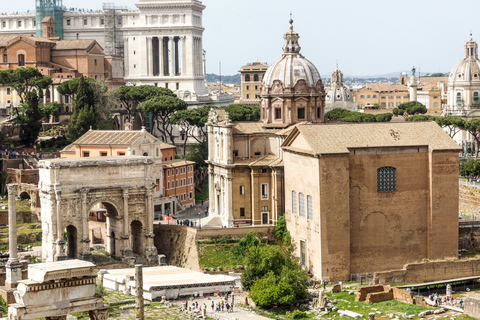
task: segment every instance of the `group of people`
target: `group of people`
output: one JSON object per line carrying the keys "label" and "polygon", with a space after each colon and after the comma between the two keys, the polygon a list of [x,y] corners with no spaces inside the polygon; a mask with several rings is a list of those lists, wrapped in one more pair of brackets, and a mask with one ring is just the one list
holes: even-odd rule
{"label": "group of people", "polygon": [[458,300],[453,296],[450,297],[446,296],[439,295],[436,293],[429,295],[429,299],[435,303],[435,306],[444,305],[452,306],[456,307],[458,306],[463,309],[463,299]]}
{"label": "group of people", "polygon": [[[222,312],[226,311],[229,312],[233,312],[234,300],[234,295],[233,290],[230,296],[230,303],[229,300],[229,294],[227,293],[222,297],[220,301],[216,302],[211,300],[211,304],[210,304],[212,312]],[[203,305],[198,303],[198,301],[192,301],[191,305],[195,309],[201,312],[203,308],[206,312],[207,310],[207,304],[203,302]]]}

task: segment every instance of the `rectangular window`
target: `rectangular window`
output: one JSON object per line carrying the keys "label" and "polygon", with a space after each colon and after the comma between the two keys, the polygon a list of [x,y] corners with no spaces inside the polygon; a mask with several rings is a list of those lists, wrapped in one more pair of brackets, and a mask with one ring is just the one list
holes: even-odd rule
{"label": "rectangular window", "polygon": [[305,119],[305,108],[298,108],[297,113],[297,118],[300,119]]}
{"label": "rectangular window", "polygon": [[377,95],[372,95],[372,98],[375,98],[373,99],[377,98]]}
{"label": "rectangular window", "polygon": [[71,20],[69,19],[66,20],[66,25],[69,26],[71,25]]}
{"label": "rectangular window", "polygon": [[158,192],[160,189],[160,179],[156,179],[156,191]]}
{"label": "rectangular window", "polygon": [[300,249],[301,263],[304,268],[306,267],[306,245],[305,241],[301,240],[300,243]]}
{"label": "rectangular window", "polygon": [[275,119],[281,119],[282,115],[281,110],[280,108],[275,108]]}
{"label": "rectangular window", "polygon": [[7,91],[7,95],[11,95],[11,88],[7,87],[6,89]]}
{"label": "rectangular window", "polygon": [[297,196],[295,191],[292,191],[292,214],[297,214]]}
{"label": "rectangular window", "polygon": [[107,156],[107,152],[100,152],[100,156],[104,157]]}
{"label": "rectangular window", "polygon": [[97,59],[94,59],[94,66],[97,66]]}
{"label": "rectangular window", "polygon": [[120,156],[125,156],[125,152],[118,152],[117,155]]}
{"label": "rectangular window", "polygon": [[268,211],[268,206],[262,206],[262,211]]}
{"label": "rectangular window", "polygon": [[246,90],[249,90],[250,89],[248,85],[246,86]]}
{"label": "rectangular window", "polygon": [[393,99],[393,96],[389,96],[389,99]]}
{"label": "rectangular window", "polygon": [[389,108],[393,108],[393,102],[389,102]]}
{"label": "rectangular window", "polygon": [[118,18],[117,20],[117,24],[120,25],[122,24],[122,18]]}
{"label": "rectangular window", "polygon": [[69,96],[67,95],[64,96],[64,101],[65,103],[69,103]]}
{"label": "rectangular window", "polygon": [[369,95],[367,95],[367,99],[371,98],[371,96]]}
{"label": "rectangular window", "polygon": [[83,152],[83,157],[89,157],[90,153],[89,155],[89,152]]}
{"label": "rectangular window", "polygon": [[192,199],[193,198],[193,194],[191,191],[189,194],[189,198]]}
{"label": "rectangular window", "polygon": [[401,99],[401,96],[396,96],[396,99]]}
{"label": "rectangular window", "polygon": [[309,220],[313,220],[313,201],[312,196],[308,195],[307,198],[307,219]]}
{"label": "rectangular window", "polygon": [[363,99],[366,97],[364,95],[360,95],[360,98]]}
{"label": "rectangular window", "polygon": [[100,21],[100,25],[104,25],[105,23],[105,22],[104,18],[101,18]]}
{"label": "rectangular window", "polygon": [[256,84],[255,86],[255,90],[258,90],[258,86]]}
{"label": "rectangular window", "polygon": [[240,208],[240,217],[245,217],[245,208],[241,207],[243,208]]}
{"label": "rectangular window", "polygon": [[246,99],[249,99],[250,97],[250,95],[248,94],[246,94]]}
{"label": "rectangular window", "polygon": [[17,23],[18,27],[21,27],[22,25],[22,21],[19,20]]}
{"label": "rectangular window", "polygon": [[83,21],[83,25],[87,25],[88,21],[89,20],[85,19]]}
{"label": "rectangular window", "polygon": [[382,167],[377,169],[377,192],[381,192],[396,191],[396,168],[392,167]]}
{"label": "rectangular window", "polygon": [[8,62],[8,56],[9,55],[5,54],[3,56],[3,62],[6,63]]}
{"label": "rectangular window", "polygon": [[6,27],[6,23],[4,20],[2,23],[2,27],[5,28]]}
{"label": "rectangular window", "polygon": [[386,97],[384,96],[382,96],[381,99],[386,99]]}
{"label": "rectangular window", "polygon": [[240,195],[244,195],[245,193],[245,188],[242,184],[240,187]]}
{"label": "rectangular window", "polygon": [[170,189],[170,181],[168,181],[167,184],[167,189]]}
{"label": "rectangular window", "polygon": [[178,169],[179,168],[175,169],[175,174],[179,175],[178,174]]}
{"label": "rectangular window", "polygon": [[266,200],[264,199],[268,199],[268,184],[261,184],[261,199]]}
{"label": "rectangular window", "polygon": [[299,216],[301,217],[305,217],[305,198],[303,193],[299,193]]}
{"label": "rectangular window", "polygon": [[171,176],[170,175],[170,170],[167,170],[167,177]]}
{"label": "rectangular window", "polygon": [[261,169],[262,171],[260,172],[264,173],[268,173],[268,169]]}

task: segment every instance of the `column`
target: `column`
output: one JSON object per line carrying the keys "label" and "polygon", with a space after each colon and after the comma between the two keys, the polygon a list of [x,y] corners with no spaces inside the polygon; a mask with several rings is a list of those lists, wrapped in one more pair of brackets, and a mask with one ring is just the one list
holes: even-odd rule
{"label": "column", "polygon": [[161,205],[162,211],[162,215],[165,215],[165,203],[162,203]]}
{"label": "column", "polygon": [[158,37],[159,47],[159,76],[162,77],[164,76],[164,60],[163,62],[164,56],[163,37],[162,35],[162,37]]}
{"label": "column", "polygon": [[145,256],[147,260],[149,265],[156,265],[158,262],[158,253],[156,248],[154,245],[153,221],[153,196],[152,198],[153,192],[153,187],[149,186],[151,187],[147,187],[146,194],[147,195],[146,200],[146,208],[147,218],[146,225],[147,223],[146,230],[146,238],[147,242],[146,245]]}
{"label": "column", "polygon": [[[208,179],[209,187],[209,214],[214,214],[216,206],[216,202],[215,204],[216,198],[214,186],[214,170],[212,165],[210,163],[209,165],[209,181]],[[212,150],[213,152],[213,149],[209,149]]]}
{"label": "column", "polygon": [[174,38],[175,37],[171,36],[169,38],[169,44],[170,50],[169,54],[170,60],[170,76],[174,76],[175,74],[175,53]]}
{"label": "column", "polygon": [[227,181],[226,196],[227,201],[226,205],[228,213],[228,219],[227,226],[233,226],[234,221],[233,212],[233,201],[232,197],[233,193],[232,194],[233,188],[233,178],[231,177],[226,177]]}
{"label": "column", "polygon": [[182,56],[181,73],[181,75],[185,75],[186,73],[186,64],[187,66],[186,59],[187,54],[186,43],[186,36],[184,36],[181,38],[182,44],[182,52],[181,50]]}
{"label": "column", "polygon": [[6,265],[6,278],[5,283],[6,287],[11,288],[16,288],[19,280],[22,280],[22,265],[19,261],[17,255],[17,239],[16,208],[16,202],[15,198],[18,184],[7,184],[8,194],[8,214],[9,236],[9,257],[8,261]]}
{"label": "column", "polygon": [[59,261],[68,259],[64,252],[63,230],[62,228],[61,219],[61,193],[60,189],[55,191],[56,201],[56,217],[57,231],[56,250],[55,261]]}
{"label": "column", "polygon": [[143,266],[140,264],[136,264],[135,267],[135,307],[136,311],[135,316],[135,320],[144,320],[144,308],[143,287]]}
{"label": "column", "polygon": [[175,74],[173,75],[179,75],[180,73],[180,63],[179,50],[179,46],[180,38],[176,37],[175,39],[174,37],[174,50],[175,48],[174,56],[175,60],[174,62],[175,70]]}
{"label": "column", "polygon": [[80,259],[88,261],[92,261],[92,255],[90,252],[90,248],[89,244],[90,242],[89,235],[88,218],[89,214],[86,201],[87,199],[87,189],[82,189],[80,194],[81,200],[82,235],[82,240],[81,238],[82,246],[82,251],[80,254]]}
{"label": "column", "polygon": [[152,37],[147,37],[147,74],[148,76],[152,76],[153,56],[153,54],[152,49],[153,51],[152,42]]}
{"label": "column", "polygon": [[130,249],[129,234],[129,215],[128,204],[129,194],[128,189],[124,189],[123,192],[123,230],[124,234],[120,237],[124,242],[122,252],[123,257],[133,256],[133,252],[131,248]]}
{"label": "column", "polygon": [[124,76],[128,76],[129,74],[129,52],[128,41],[128,37],[125,37],[124,40]]}

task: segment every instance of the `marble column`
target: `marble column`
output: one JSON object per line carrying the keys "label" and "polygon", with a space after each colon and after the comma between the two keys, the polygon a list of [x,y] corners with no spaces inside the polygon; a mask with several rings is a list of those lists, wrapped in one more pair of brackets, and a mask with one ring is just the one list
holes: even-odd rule
{"label": "marble column", "polygon": [[66,260],[67,258],[64,251],[64,246],[65,242],[63,240],[63,231],[61,221],[61,193],[60,189],[55,191],[56,201],[56,217],[57,231],[56,250],[55,261],[59,261]]}
{"label": "marble column", "polygon": [[231,177],[227,177],[226,200],[227,201],[226,206],[227,211],[228,209],[227,218],[228,216],[227,226],[233,226],[234,221],[233,210],[233,202],[232,198],[233,192],[233,178]]}
{"label": "marble column", "polygon": [[82,240],[81,238],[82,246],[82,251],[80,254],[80,259],[88,261],[93,261],[92,253],[91,255],[90,250],[89,228],[88,224],[89,210],[88,210],[86,201],[87,199],[87,190],[81,190],[81,205],[82,231]]}
{"label": "marble column", "polygon": [[159,76],[164,76],[164,63],[163,59],[164,59],[163,41],[163,37],[158,37],[159,49],[158,48],[159,54],[159,60],[158,65],[159,63]]}
{"label": "marble column", "polygon": [[[124,74],[125,76],[129,75],[129,54],[128,37],[125,37],[124,40]],[[112,76],[113,78],[113,75]]]}
{"label": "marble column", "polygon": [[152,37],[147,37],[147,74],[148,76],[152,76],[153,74],[153,54]]}
{"label": "marble column", "polygon": [[143,266],[140,264],[136,264],[135,267],[135,310],[136,308],[135,320],[143,320],[144,318],[144,307],[143,286]]}
{"label": "marble column", "polygon": [[133,256],[133,252],[130,246],[129,235],[129,213],[128,206],[129,194],[128,189],[124,189],[123,192],[123,230],[124,234],[120,237],[124,242],[122,252],[122,256],[125,257],[129,257]]}
{"label": "marble column", "polygon": [[169,37],[169,41],[170,53],[169,52],[170,59],[170,76],[175,76],[175,52],[174,37],[172,36]]}
{"label": "marble column", "polygon": [[7,184],[8,194],[8,215],[9,237],[9,257],[8,261],[6,265],[6,275],[5,286],[9,288],[16,288],[19,280],[22,280],[22,264],[19,262],[17,254],[17,239],[16,208],[16,202],[15,198],[18,184]]}
{"label": "marble column", "polygon": [[153,221],[153,197],[152,199],[154,185],[152,188],[147,187],[146,194],[147,195],[146,200],[146,210],[147,216],[146,225],[147,223],[146,230],[146,246],[145,255],[149,265],[154,265],[158,263],[158,253],[156,248],[154,245]]}
{"label": "marble column", "polygon": [[186,59],[187,55],[186,40],[186,36],[183,36],[181,39],[182,44],[181,48],[182,48],[181,52],[182,56],[181,71],[181,75],[185,75],[186,73],[186,66],[187,64]]}

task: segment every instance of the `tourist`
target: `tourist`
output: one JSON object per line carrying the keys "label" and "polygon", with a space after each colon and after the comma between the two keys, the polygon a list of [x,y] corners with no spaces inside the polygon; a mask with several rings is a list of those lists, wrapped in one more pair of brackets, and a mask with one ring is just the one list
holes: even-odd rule
{"label": "tourist", "polygon": [[207,306],[205,302],[203,306],[203,307],[206,313],[207,309]]}
{"label": "tourist", "polygon": [[224,303],[222,299],[221,308],[222,313],[224,310]]}
{"label": "tourist", "polygon": [[220,301],[217,305],[217,311],[219,312],[221,308],[221,304]]}
{"label": "tourist", "polygon": [[214,305],[215,305],[214,301],[212,301],[211,306],[212,312],[214,312]]}
{"label": "tourist", "polygon": [[323,287],[325,291],[326,289],[326,285],[327,283],[325,279],[323,282]]}
{"label": "tourist", "polygon": [[460,299],[460,308],[464,309],[463,308],[463,299]]}
{"label": "tourist", "polygon": [[198,302],[195,302],[195,309],[198,309]]}
{"label": "tourist", "polygon": [[226,304],[227,313],[231,312],[230,311],[230,306],[228,302]]}

